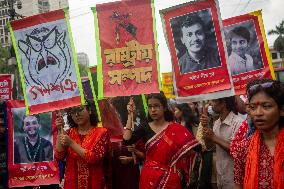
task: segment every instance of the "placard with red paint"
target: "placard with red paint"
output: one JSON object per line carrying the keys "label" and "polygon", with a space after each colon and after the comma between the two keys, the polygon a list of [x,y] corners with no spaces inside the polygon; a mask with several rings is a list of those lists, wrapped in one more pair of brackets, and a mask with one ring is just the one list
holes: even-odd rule
{"label": "placard with red paint", "polygon": [[25,100],[27,111],[27,113],[34,114],[57,110],[79,105],[83,100],[83,96],[78,66],[70,28],[69,23],[67,10],[58,10],[13,21],[10,25],[11,36],[16,54]]}
{"label": "placard with red paint", "polygon": [[266,40],[265,33],[262,29],[263,28],[262,24],[261,11],[254,12],[227,19],[223,21],[225,38],[226,39],[227,49],[229,57],[228,61],[230,66],[235,92],[237,95],[246,94],[246,86],[249,81],[259,78],[272,78],[273,74],[273,68],[271,59]]}
{"label": "placard with red paint", "polygon": [[12,98],[12,75],[8,74],[0,74],[0,99],[9,100],[13,99]]}
{"label": "placard with red paint", "polygon": [[126,96],[152,93],[159,92],[159,86],[156,53],[156,46],[153,23],[153,7],[154,5],[151,0],[133,0],[131,1],[124,1],[114,2],[97,5],[93,10],[95,18],[97,21],[96,31],[99,37],[97,40],[98,53],[98,74],[99,100],[103,97],[107,97]]}
{"label": "placard with red paint", "polygon": [[37,186],[42,185],[59,184],[59,170],[57,164],[57,162],[54,157],[54,149],[53,147],[56,143],[56,136],[57,130],[55,124],[55,114],[49,113],[27,116],[25,114],[25,106],[24,101],[15,100],[7,102],[8,128],[8,177],[9,175],[8,182],[9,187]]}
{"label": "placard with red paint", "polygon": [[165,30],[165,34],[171,54],[175,80],[175,84],[174,86],[178,97],[190,97],[202,94],[206,94],[220,91],[231,90],[232,87],[226,62],[226,51],[223,40],[222,35],[220,17],[218,6],[214,0],[206,0],[208,1],[192,2],[179,5],[165,9],[160,12]]}

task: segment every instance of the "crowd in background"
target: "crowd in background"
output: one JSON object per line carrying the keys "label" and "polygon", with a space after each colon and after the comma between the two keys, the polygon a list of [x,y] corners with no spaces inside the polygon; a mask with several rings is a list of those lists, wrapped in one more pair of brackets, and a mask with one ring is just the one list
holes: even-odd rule
{"label": "crowd in background", "polygon": [[[163,93],[147,95],[148,114],[146,122],[134,129],[133,121],[135,116],[136,107],[132,97],[127,105],[128,119],[123,132],[123,139],[119,141],[112,140],[109,131],[103,127],[98,127],[98,119],[94,103],[89,101],[85,104],[65,110],[69,129],[64,129],[66,124],[61,113],[57,112],[56,124],[58,131],[57,140],[54,146],[55,157],[59,163],[62,184],[58,186],[40,186],[40,188],[57,188],[74,189],[88,188],[101,189],[105,188],[130,189],[138,188],[143,189],[159,188],[176,189],[182,188],[203,189],[217,188],[222,189],[242,188],[277,189],[284,188],[283,180],[284,172],[284,139],[283,119],[284,113],[284,86],[277,81],[266,79],[258,79],[250,82],[247,86],[247,95],[229,97],[200,102],[178,103],[173,99],[167,100]],[[0,188],[7,188],[7,161],[4,119],[4,104],[2,101],[0,119]],[[37,188],[35,187],[23,187],[27,188]]]}

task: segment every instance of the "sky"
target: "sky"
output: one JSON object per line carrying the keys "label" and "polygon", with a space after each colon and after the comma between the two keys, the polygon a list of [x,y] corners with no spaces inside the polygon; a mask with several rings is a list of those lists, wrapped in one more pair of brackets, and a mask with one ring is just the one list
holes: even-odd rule
{"label": "sky", "polygon": [[[93,66],[97,64],[96,55],[95,36],[94,29],[94,22],[93,15],[90,8],[98,4],[115,1],[117,0],[68,0],[69,4],[70,16],[70,21],[75,48],[77,52],[83,52],[87,54],[89,58],[90,66]],[[284,6],[284,0],[219,0],[219,5],[221,14],[221,18],[224,19],[248,13],[254,11],[258,10],[262,10],[264,27],[266,34],[270,30],[275,28],[284,18],[283,8]],[[167,72],[171,72],[172,70],[170,53],[166,44],[166,40],[164,37],[159,11],[160,10],[176,5],[191,1],[189,0],[155,0],[157,27],[158,45],[160,65],[160,70],[162,73]],[[273,43],[277,36],[270,36],[266,35],[269,46],[273,46]]]}

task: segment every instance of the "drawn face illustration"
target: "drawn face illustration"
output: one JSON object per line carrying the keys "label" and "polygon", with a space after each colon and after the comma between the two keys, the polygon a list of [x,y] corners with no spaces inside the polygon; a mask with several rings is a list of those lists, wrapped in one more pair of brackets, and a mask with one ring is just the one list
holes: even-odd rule
{"label": "drawn face illustration", "polygon": [[66,34],[65,32],[59,33],[56,27],[50,30],[50,29],[43,27],[32,30],[34,31],[27,35],[26,40],[27,41],[19,40],[18,45],[19,49],[24,53],[29,62],[22,62],[26,83],[31,86],[39,85],[44,88],[49,84],[57,85],[58,84],[65,79],[69,72],[71,63],[71,53],[69,48],[65,41]]}

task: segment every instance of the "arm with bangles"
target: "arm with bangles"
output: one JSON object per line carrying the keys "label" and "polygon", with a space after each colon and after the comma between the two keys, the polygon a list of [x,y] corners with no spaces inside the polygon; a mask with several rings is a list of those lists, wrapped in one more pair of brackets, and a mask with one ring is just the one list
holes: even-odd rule
{"label": "arm with bangles", "polygon": [[123,134],[123,139],[126,140],[126,141],[131,139],[132,137],[133,122],[134,116],[135,106],[134,101],[132,97],[130,97],[130,100],[128,104],[127,105],[128,118],[127,121]]}

